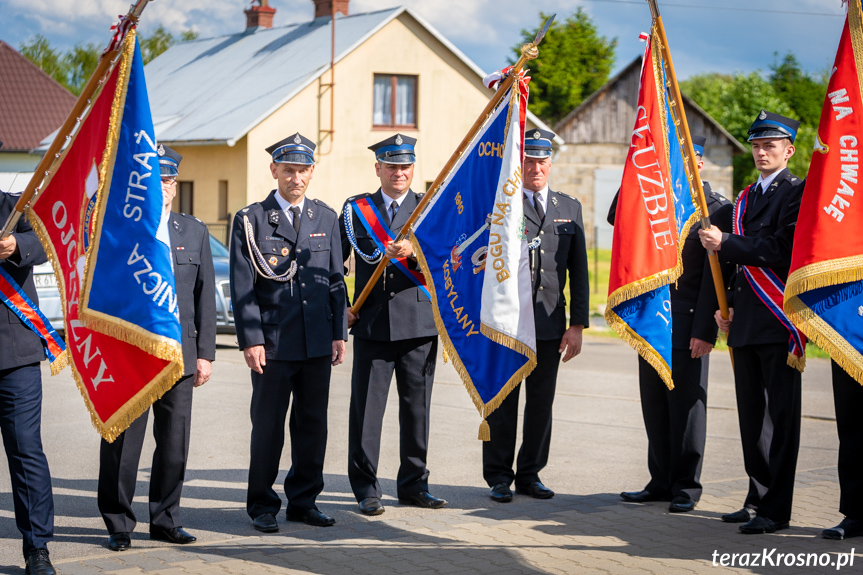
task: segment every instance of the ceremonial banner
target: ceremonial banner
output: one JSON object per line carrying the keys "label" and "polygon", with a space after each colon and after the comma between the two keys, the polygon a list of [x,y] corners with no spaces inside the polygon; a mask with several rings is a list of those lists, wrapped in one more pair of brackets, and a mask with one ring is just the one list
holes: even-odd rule
{"label": "ceremonial banner", "polygon": [[863,145],[863,96],[860,89],[863,76],[863,17],[859,0],[850,2],[823,108],[815,147],[803,195],[795,234],[790,272],[784,295],[784,310],[792,322],[859,382],[863,384],[863,254],[863,200],[858,192],[859,152]]}
{"label": "ceremonial banner", "polygon": [[[136,313],[153,306],[169,287],[173,294],[173,277],[166,259],[160,257],[153,230],[139,228],[132,224],[159,222],[162,192],[158,190],[158,203],[152,201],[153,189],[142,190],[130,184],[159,181],[157,159],[151,158],[152,124],[137,127],[138,133],[129,135],[124,120],[128,109],[148,109],[144,96],[142,68],[134,30],[125,37],[121,54],[81,122],[81,126],[63,152],[59,165],[43,183],[43,187],[31,209],[31,222],[53,264],[63,304],[69,357],[75,379],[96,428],[105,440],[112,441],[182,376],[182,361],[170,361],[179,351],[179,343],[164,335],[152,347],[144,341],[137,341],[155,352],[164,342],[167,358],[159,358],[138,346],[94,330],[85,324],[81,302],[89,296],[84,279],[90,238],[126,238],[127,254],[105,264],[113,268],[112,275],[101,278],[89,303],[111,295],[133,301],[143,293],[150,292],[150,305],[138,300]],[[112,182],[121,189],[118,200],[134,202],[120,231],[93,229],[94,222],[102,221],[109,226],[113,197],[104,198]],[[137,333],[165,324],[150,320]],[[125,275],[140,278],[133,291]],[[148,171],[145,165],[156,172],[153,177],[143,177]],[[135,258],[133,248],[137,245],[136,254],[147,254],[145,258]],[[138,157],[129,162],[128,154],[141,153]],[[136,164],[141,167],[130,172],[128,166]],[[104,208],[104,218],[93,212]],[[143,272],[145,259],[151,270]],[[149,201],[136,200],[131,196],[143,197]],[[127,157],[117,158],[119,149]],[[174,334],[179,335],[178,321]],[[160,293],[157,285],[164,285]]]}
{"label": "ceremonial banner", "polygon": [[679,237],[685,237],[694,221],[699,217],[675,122],[671,112],[676,105],[669,94],[656,31],[651,35],[642,34],[642,39],[647,41],[643,61],[635,123],[618,200],[615,222],[606,320],[612,328],[655,368],[669,389],[673,388],[671,369],[672,320],[669,284],[677,279],[682,272]]}
{"label": "ceremonial banner", "polygon": [[[536,342],[527,247],[524,236],[522,178],[524,123],[527,106],[527,80],[520,77],[475,136],[412,229],[411,239],[430,291],[436,324],[447,356],[452,360],[482,417],[486,418],[536,366]],[[489,440],[489,424],[484,420],[480,429],[480,439]]]}

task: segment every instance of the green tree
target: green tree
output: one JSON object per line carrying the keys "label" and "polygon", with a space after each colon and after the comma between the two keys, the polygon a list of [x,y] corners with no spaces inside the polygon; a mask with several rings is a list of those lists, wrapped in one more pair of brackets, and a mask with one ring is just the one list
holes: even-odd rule
{"label": "green tree", "polygon": [[[795,118],[799,116],[771,83],[758,72],[752,72],[747,74],[737,73],[733,75],[709,74],[695,76],[681,83],[681,90],[691,98],[745,146],[749,148],[747,140],[749,128],[761,109]],[[788,166],[795,175],[805,177],[808,172],[817,125],[805,123],[800,127],[795,143],[796,151]],[[759,176],[750,153],[734,157],[734,187],[738,192],[746,185],[756,180]]]}
{"label": "green tree", "polygon": [[91,43],[86,44],[80,43],[63,56],[63,62],[66,72],[65,84],[70,91],[77,95],[81,93],[86,84],[98,65],[102,48],[95,44]]}
{"label": "green tree", "polygon": [[32,62],[60,84],[68,87],[66,83],[66,69],[63,60],[63,55],[55,49],[51,47],[49,41],[42,34],[36,34],[20,45],[19,52]]}
{"label": "green tree", "polygon": [[[808,126],[817,126],[820,121],[821,110],[823,105],[827,89],[826,74],[821,74],[820,78],[814,78],[802,70],[796,57],[790,52],[783,57],[781,62],[775,61],[771,67],[772,73],[769,78],[771,84],[781,98],[786,101],[794,112],[796,118]],[[778,53],[774,56],[778,59]]]}
{"label": "green tree", "polygon": [[[607,81],[615,60],[616,39],[609,39],[600,35],[588,14],[581,7],[564,21],[555,20],[539,47],[539,58],[528,63],[531,78],[530,89],[530,109],[545,121],[552,125],[561,119]],[[550,15],[540,12],[537,28],[521,30],[522,42],[512,48],[517,59],[520,55],[520,48],[523,43],[531,42]]]}

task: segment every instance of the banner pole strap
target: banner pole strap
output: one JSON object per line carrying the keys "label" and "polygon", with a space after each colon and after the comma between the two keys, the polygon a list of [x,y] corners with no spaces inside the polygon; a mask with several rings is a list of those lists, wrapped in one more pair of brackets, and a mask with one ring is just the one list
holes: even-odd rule
{"label": "banner pole strap", "polygon": [[[44,156],[36,168],[29,182],[6,221],[0,234],[0,239],[5,239],[13,232],[25,210],[35,201],[34,197],[38,187],[50,172],[53,162],[60,157],[59,153],[71,135],[79,125],[84,112],[91,103],[92,96],[100,87],[104,79],[105,74],[109,70],[120,50],[113,50],[103,54],[95,70],[69,114],[57,133]],[[136,23],[144,9],[150,0],[138,0],[131,7],[126,17]]]}
{"label": "banner pole strap", "polygon": [[[429,202],[439,190],[443,182],[463,154],[474,137],[490,115],[500,103],[504,96],[511,87],[528,61],[536,59],[539,54],[537,47],[550,26],[555,16],[553,15],[546,23],[533,42],[522,45],[521,50],[521,56],[513,68],[512,73],[503,80],[497,90],[436,178],[427,192],[402,228],[394,242],[398,242],[404,240],[412,228],[413,223],[422,213]],[[390,260],[384,252],[381,260],[359,296],[351,308],[351,313],[356,315],[370,294],[375,284],[384,271]]]}

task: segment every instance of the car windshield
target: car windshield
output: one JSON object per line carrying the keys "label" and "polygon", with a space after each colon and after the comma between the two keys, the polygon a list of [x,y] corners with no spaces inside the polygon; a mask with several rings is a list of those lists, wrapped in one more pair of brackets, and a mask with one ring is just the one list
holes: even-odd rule
{"label": "car windshield", "polygon": [[210,246],[213,257],[218,257],[229,258],[229,251],[227,247],[217,239],[214,236],[210,235]]}

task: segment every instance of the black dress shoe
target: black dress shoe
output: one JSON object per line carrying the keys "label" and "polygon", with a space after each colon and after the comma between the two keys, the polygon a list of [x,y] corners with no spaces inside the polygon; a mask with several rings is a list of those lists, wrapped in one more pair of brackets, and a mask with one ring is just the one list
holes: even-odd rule
{"label": "black dress shoe", "polygon": [[377,497],[369,497],[361,500],[358,504],[360,510],[364,515],[375,516],[384,513],[385,509],[382,505],[380,499]]}
{"label": "black dress shoe", "polygon": [[745,507],[740,510],[729,514],[722,515],[721,518],[723,522],[734,523],[747,523],[756,517],[756,511],[750,508]]}
{"label": "black dress shoe", "polygon": [[789,527],[789,522],[776,522],[768,518],[761,516],[757,516],[750,521],[740,526],[739,529],[742,533],[749,534],[759,534],[772,533],[779,530],[786,529]]}
{"label": "black dress shoe", "polygon": [[669,506],[669,511],[672,513],[685,513],[691,511],[695,508],[696,502],[688,496],[682,495],[678,495],[673,498]]}
{"label": "black dress shoe", "polygon": [[153,540],[164,541],[181,545],[193,543],[196,541],[196,537],[193,536],[180,527],[176,527],[168,529],[150,526],[150,538]]}
{"label": "black dress shoe", "polygon": [[39,548],[32,551],[26,559],[25,572],[26,575],[56,575],[56,571],[51,563],[48,550],[44,548]]}
{"label": "black dress shoe", "polygon": [[256,517],[253,521],[253,528],[261,532],[268,533],[278,532],[279,528],[278,523],[274,514],[268,512]]}
{"label": "black dress shoe", "polygon": [[403,505],[408,505],[431,509],[438,509],[444,507],[448,503],[447,501],[433,496],[427,491],[422,491],[415,494],[409,495],[399,496],[399,503]]}
{"label": "black dress shoe", "polygon": [[322,527],[331,526],[337,523],[335,519],[325,514],[317,509],[310,509],[303,512],[287,512],[287,520],[295,522],[303,522],[309,525]]}
{"label": "black dress shoe", "polygon": [[490,497],[494,502],[504,503],[512,501],[513,497],[513,493],[507,483],[498,483],[491,488],[490,493]]}
{"label": "black dress shoe", "polygon": [[528,495],[533,498],[540,499],[549,499],[554,497],[554,492],[550,489],[544,486],[540,481],[536,481],[524,486],[516,485],[516,493],[521,494]]}
{"label": "black dress shoe", "polygon": [[131,545],[130,533],[126,532],[117,532],[119,533],[110,534],[108,541],[108,548],[114,551],[124,551],[129,549]]}
{"label": "black dress shoe", "polygon": [[826,529],[822,531],[822,537],[826,539],[841,540],[852,537],[863,535],[863,520],[853,519],[847,517],[837,526],[832,528]]}
{"label": "black dress shoe", "polygon": [[669,498],[655,494],[645,489],[637,492],[624,492],[620,493],[620,496],[624,501],[637,503],[641,503],[659,501],[669,501]]}

